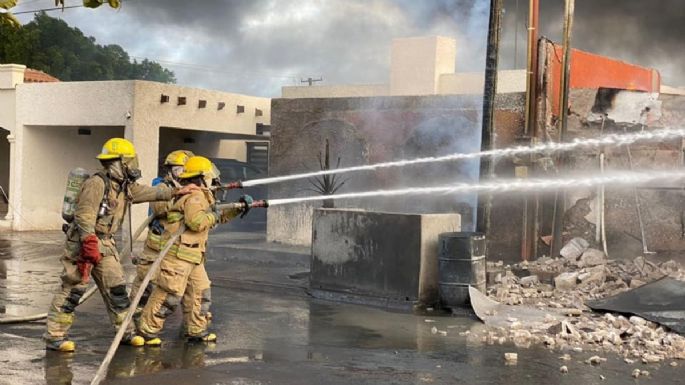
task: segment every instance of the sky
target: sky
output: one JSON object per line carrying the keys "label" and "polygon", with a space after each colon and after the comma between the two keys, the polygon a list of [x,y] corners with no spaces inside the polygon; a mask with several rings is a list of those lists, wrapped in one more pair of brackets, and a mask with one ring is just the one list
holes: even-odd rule
{"label": "sky", "polygon": [[[389,75],[390,45],[393,38],[432,35],[450,36],[457,40],[457,71],[483,71],[489,7],[489,0],[203,0],[123,0],[122,8],[114,11],[106,6],[94,10],[78,8],[48,13],[96,38],[99,44],[120,44],[133,58],[154,60],[175,72],[178,84],[260,96],[277,97],[283,85],[300,85],[302,79],[323,77],[323,84],[348,84],[387,83]],[[677,86],[685,84],[685,54],[681,53],[685,24],[680,20],[685,10],[680,0],[577,0],[572,46],[661,70],[664,83]],[[505,6],[500,68],[525,67],[527,0],[504,0]],[[541,0],[541,33],[554,40],[560,40],[563,12],[563,0]],[[15,12],[54,7],[54,0],[20,0]],[[22,22],[28,22],[33,17],[31,13],[18,15]],[[81,0],[66,0],[67,5],[81,5]],[[514,40],[518,41],[518,51],[513,50]]]}

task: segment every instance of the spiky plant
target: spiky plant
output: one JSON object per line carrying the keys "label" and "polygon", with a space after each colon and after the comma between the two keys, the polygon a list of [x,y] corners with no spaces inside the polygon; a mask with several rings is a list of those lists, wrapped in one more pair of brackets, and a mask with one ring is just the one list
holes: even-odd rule
{"label": "spiky plant", "polygon": [[[341,181],[336,174],[328,174],[313,178],[309,178],[309,183],[313,186],[307,190],[313,191],[321,195],[333,195],[343,187],[347,180],[347,179]],[[319,164],[321,171],[330,170],[330,149],[329,140],[326,138],[324,153],[319,152],[318,157]],[[335,207],[333,199],[327,199],[323,201],[323,208],[333,208]],[[339,168],[342,159],[338,156],[335,168]]]}

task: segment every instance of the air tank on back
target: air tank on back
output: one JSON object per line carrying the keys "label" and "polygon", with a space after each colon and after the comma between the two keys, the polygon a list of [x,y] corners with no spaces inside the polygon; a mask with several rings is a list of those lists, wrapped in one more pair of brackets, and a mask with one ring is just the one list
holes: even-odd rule
{"label": "air tank on back", "polygon": [[74,214],[76,206],[76,201],[84,181],[90,176],[85,169],[78,167],[69,172],[66,185],[66,189],[63,202],[62,213],[62,218],[68,223],[72,222],[74,218]]}

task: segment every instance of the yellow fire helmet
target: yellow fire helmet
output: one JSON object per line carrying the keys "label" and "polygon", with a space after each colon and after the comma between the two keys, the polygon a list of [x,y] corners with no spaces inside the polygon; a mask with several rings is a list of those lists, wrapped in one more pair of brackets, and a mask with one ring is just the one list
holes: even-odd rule
{"label": "yellow fire helmet", "polygon": [[192,152],[187,150],[177,150],[168,154],[163,165],[168,166],[184,166],[189,159],[195,155]]}
{"label": "yellow fire helmet", "polygon": [[124,158],[136,158],[136,152],[133,144],[129,141],[125,139],[121,138],[112,138],[107,141],[103,146],[100,154],[96,156],[97,159],[102,160],[106,160]]}
{"label": "yellow fire helmet", "polygon": [[218,178],[220,174],[218,169],[216,167],[210,160],[205,157],[199,156],[194,156],[189,158],[187,162],[185,163],[183,171],[178,178],[185,179],[201,176],[210,179]]}

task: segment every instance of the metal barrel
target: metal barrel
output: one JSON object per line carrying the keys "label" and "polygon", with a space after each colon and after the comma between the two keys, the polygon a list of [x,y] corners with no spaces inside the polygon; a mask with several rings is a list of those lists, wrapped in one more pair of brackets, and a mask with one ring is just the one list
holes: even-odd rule
{"label": "metal barrel", "polygon": [[473,286],[479,290],[484,292],[486,288],[486,264],[485,260],[486,250],[485,236],[481,233],[471,232],[452,232],[439,234],[438,275],[440,300],[443,307],[452,308],[465,307],[469,305],[469,299],[468,290],[469,286]]}

